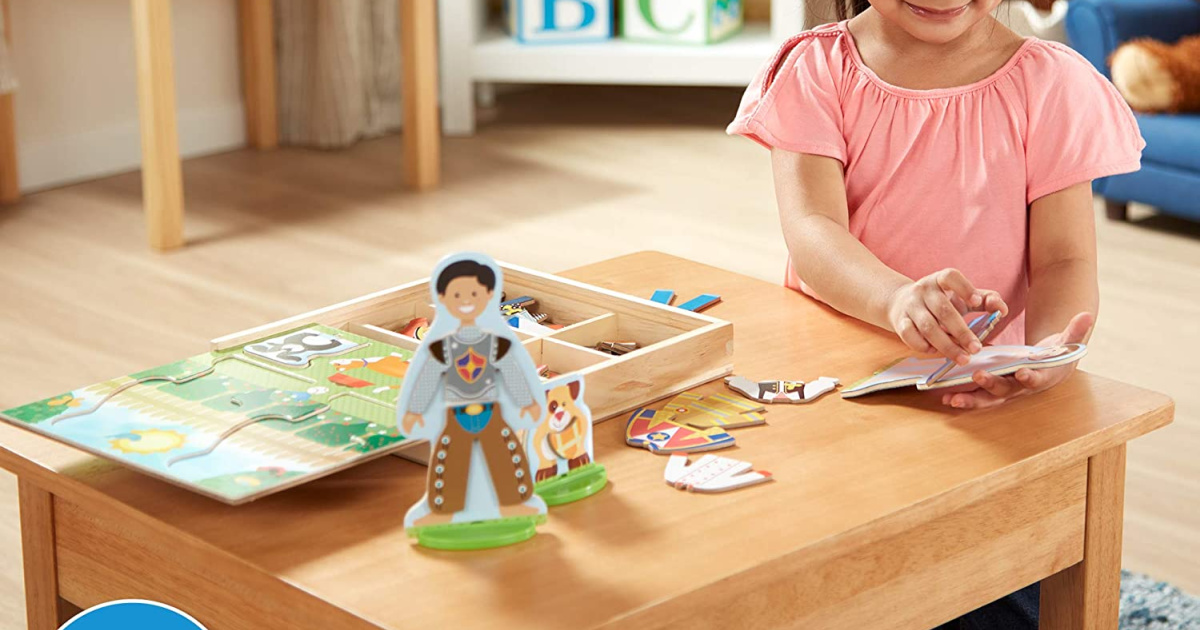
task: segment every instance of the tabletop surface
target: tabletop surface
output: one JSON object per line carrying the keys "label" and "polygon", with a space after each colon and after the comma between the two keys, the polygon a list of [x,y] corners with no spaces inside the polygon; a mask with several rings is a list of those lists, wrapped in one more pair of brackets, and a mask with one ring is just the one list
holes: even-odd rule
{"label": "tabletop surface", "polygon": [[[380,627],[535,627],[569,616],[571,627],[593,627],[629,618],[672,599],[706,589],[716,595],[722,582],[761,568],[770,561],[895,531],[914,513],[946,512],[1001,488],[1045,473],[1170,423],[1174,404],[1164,395],[1081,372],[1054,389],[992,410],[960,412],[939,405],[940,395],[904,390],[844,401],[835,393],[809,405],[770,405],[765,426],[734,430],[738,446],[720,452],[774,473],[774,482],[720,495],[692,494],[671,489],[661,478],[667,458],[625,446],[623,417],[596,426],[596,459],[608,467],[611,485],[596,497],[554,509],[537,537],[517,546],[481,552],[435,552],[414,547],[403,531],[402,515],[423,494],[425,468],[390,456],[245,506],[229,507],[114,465],[10,425],[0,425],[0,464],[56,492],[118,501],[131,515],[291,585]],[[639,296],[667,287],[684,298],[704,292],[722,295],[723,302],[705,313],[735,323],[735,372],[755,380],[838,377],[847,385],[907,352],[893,336],[839,314],[781,286],[660,253],[642,252],[565,272],[566,277]],[[700,392],[728,391],[716,381],[696,389]]]}

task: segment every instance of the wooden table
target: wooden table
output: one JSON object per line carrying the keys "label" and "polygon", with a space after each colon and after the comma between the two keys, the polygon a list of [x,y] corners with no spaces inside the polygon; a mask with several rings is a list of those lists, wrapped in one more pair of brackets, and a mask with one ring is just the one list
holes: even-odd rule
{"label": "wooden table", "polygon": [[[150,247],[168,251],[183,245],[184,200],[176,118],[175,81],[171,28],[170,0],[131,0],[142,155],[143,204]],[[437,186],[440,178],[440,134],[438,100],[437,0],[397,0],[399,9],[399,37],[403,67],[402,104],[404,116],[404,181],[415,190],[428,190]],[[247,145],[262,151],[278,147],[276,60],[273,0],[239,0],[240,53]],[[20,198],[13,95],[0,93],[0,203],[13,203]],[[4,26],[12,42],[7,0],[0,0],[5,15]]]}
{"label": "wooden table", "polygon": [[[1043,580],[1043,629],[1116,628],[1126,441],[1170,423],[1174,404],[1166,396],[1082,372],[1049,392],[988,411],[956,412],[914,392],[883,394],[849,402],[832,395],[811,405],[771,407],[768,426],[738,430],[738,448],[723,452],[775,473],[776,482],[724,495],[696,495],[673,490],[661,480],[666,458],[624,446],[620,419],[597,426],[597,456],[609,469],[611,487],[584,502],[555,509],[538,537],[518,546],[468,554],[416,549],[403,534],[402,515],[423,491],[424,468],[388,457],[236,509],[115,466],[15,427],[0,425],[0,465],[18,474],[30,629],[55,628],[60,597],[82,608],[117,598],[148,598],[176,605],[215,630],[279,628],[703,628],[928,628],[1037,580]],[[667,255],[640,253],[569,271],[566,276],[642,296],[665,286],[684,296],[715,291],[725,299],[708,313],[735,322],[737,372],[755,378],[837,376],[847,383],[904,351],[896,340],[776,285]],[[718,382],[699,391],[721,391]]]}

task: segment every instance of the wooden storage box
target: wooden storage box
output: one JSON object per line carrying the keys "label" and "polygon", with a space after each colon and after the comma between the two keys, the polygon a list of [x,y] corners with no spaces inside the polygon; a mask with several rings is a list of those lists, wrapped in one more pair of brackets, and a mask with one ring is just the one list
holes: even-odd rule
{"label": "wooden storage box", "polygon": [[[538,300],[538,310],[550,314],[555,323],[566,326],[550,334],[535,336],[516,331],[537,364],[544,364],[558,374],[577,373],[585,375],[586,399],[596,422],[726,375],[732,371],[733,327],[731,323],[586,284],[516,266],[501,264],[505,275],[503,288],[509,299],[527,295]],[[213,340],[212,350],[222,350],[312,323],[337,328],[414,351],[420,342],[398,333],[414,316],[433,317],[434,308],[430,303],[429,278],[382,291]],[[636,341],[641,348],[623,356],[613,356],[590,348],[600,341]]]}

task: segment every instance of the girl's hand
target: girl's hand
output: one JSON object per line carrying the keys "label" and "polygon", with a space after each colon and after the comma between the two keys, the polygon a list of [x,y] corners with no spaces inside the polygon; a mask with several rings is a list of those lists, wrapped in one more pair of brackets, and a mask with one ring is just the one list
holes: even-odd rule
{"label": "girl's hand", "polygon": [[520,414],[529,416],[531,420],[538,421],[541,417],[543,409],[537,402],[534,402],[521,409]]}
{"label": "girl's hand", "polygon": [[[974,372],[972,379],[979,389],[972,391],[943,395],[942,403],[959,409],[979,409],[997,406],[1012,399],[1046,390],[1068,378],[1076,369],[1077,361],[1063,366],[1038,370],[1023,368],[1009,376],[996,376],[982,370]],[[1084,342],[1096,318],[1090,313],[1084,312],[1076,315],[1062,332],[1048,336],[1035,345],[1047,347]]]}
{"label": "girl's hand", "polygon": [[1000,311],[1007,316],[1008,308],[998,292],[975,289],[962,273],[954,269],[945,269],[900,287],[890,296],[887,306],[887,317],[894,331],[911,349],[920,353],[937,353],[961,365],[969,363],[969,355],[978,352],[983,347],[976,335],[971,331],[963,317],[964,313],[975,311]]}
{"label": "girl's hand", "polygon": [[405,435],[411,434],[414,428],[424,427],[424,420],[421,414],[411,412],[407,412],[403,417],[401,424],[401,429]]}

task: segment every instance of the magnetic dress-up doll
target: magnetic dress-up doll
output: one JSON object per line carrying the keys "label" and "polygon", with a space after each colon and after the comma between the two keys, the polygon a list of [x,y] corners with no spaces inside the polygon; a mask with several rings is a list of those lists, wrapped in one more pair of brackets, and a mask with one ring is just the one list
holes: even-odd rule
{"label": "magnetic dress-up doll", "polygon": [[503,319],[499,307],[503,272],[490,258],[480,254],[458,254],[440,262],[430,282],[438,313],[406,375],[397,409],[402,431],[409,437],[429,439],[432,445],[426,496],[408,511],[404,525],[411,530],[434,525],[469,523],[516,517],[538,518],[546,513],[546,503],[534,493],[534,479],[517,431],[533,429],[543,414],[546,397],[533,361]]}

